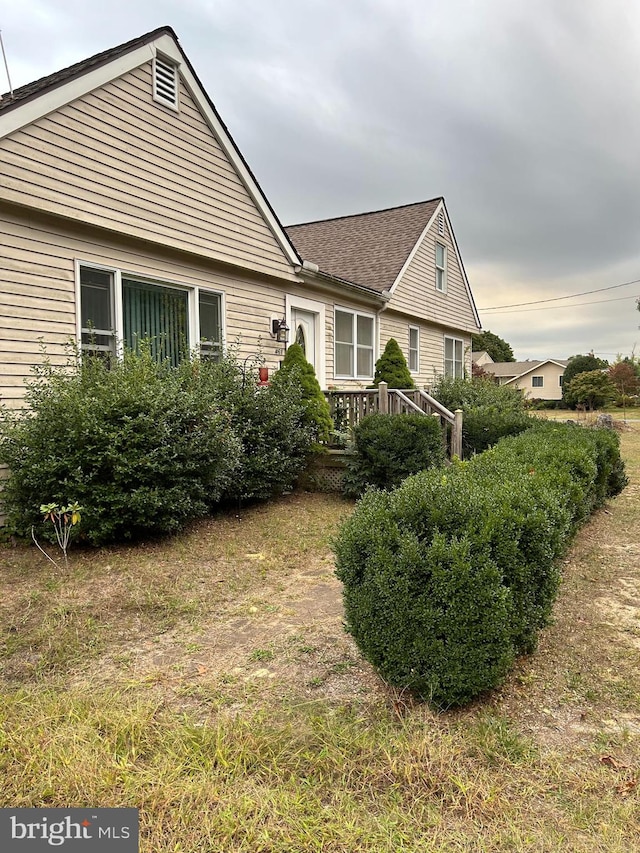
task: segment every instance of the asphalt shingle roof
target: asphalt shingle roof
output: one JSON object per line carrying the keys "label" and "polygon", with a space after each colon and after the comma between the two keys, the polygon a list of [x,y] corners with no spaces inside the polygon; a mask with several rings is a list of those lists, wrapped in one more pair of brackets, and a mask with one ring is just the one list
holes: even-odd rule
{"label": "asphalt shingle roof", "polygon": [[502,377],[519,376],[527,372],[535,369],[549,361],[553,361],[566,367],[569,361],[560,359],[545,359],[543,360],[534,360],[519,362],[515,362],[489,363],[482,365],[483,370],[496,376]]}
{"label": "asphalt shingle roof", "polygon": [[0,110],[7,110],[43,93],[59,86],[70,80],[107,63],[155,39],[164,34],[168,34],[178,41],[173,29],[167,26],[163,26],[137,38],[97,54],[82,61],[14,90],[12,97],[9,93],[3,94],[0,103]]}
{"label": "asphalt shingle roof", "polygon": [[407,258],[442,199],[439,197],[431,200],[383,210],[289,226],[285,230],[301,257],[318,265],[321,271],[364,287],[380,292],[390,289]]}

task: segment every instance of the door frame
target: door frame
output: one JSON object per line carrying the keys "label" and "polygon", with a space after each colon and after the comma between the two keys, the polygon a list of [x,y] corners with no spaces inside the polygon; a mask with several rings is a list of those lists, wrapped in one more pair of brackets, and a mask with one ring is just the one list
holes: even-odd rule
{"label": "door frame", "polygon": [[291,330],[292,339],[294,331],[292,327],[292,309],[297,309],[318,315],[315,325],[315,348],[317,355],[317,363],[315,367],[316,375],[321,388],[326,391],[326,307],[324,303],[286,293],[285,302],[285,312],[286,322]]}

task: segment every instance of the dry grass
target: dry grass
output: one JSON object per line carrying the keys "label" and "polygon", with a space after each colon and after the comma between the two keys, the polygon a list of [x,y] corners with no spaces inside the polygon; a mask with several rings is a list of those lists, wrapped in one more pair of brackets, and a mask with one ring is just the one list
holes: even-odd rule
{"label": "dry grass", "polygon": [[538,652],[520,662],[504,688],[459,713],[437,714],[387,690],[363,662],[341,626],[340,592],[327,541],[350,505],[332,496],[295,494],[267,506],[215,517],[174,539],[138,547],[72,552],[68,570],[56,571],[30,547],[2,550],[0,622],[0,805],[140,806],[143,851],[372,851],[556,851],[628,853],[640,847],[639,795],[640,761],[640,516],[637,511],[640,482],[640,431],[622,434],[632,485],[582,531],[568,557],[554,624],[544,633]]}

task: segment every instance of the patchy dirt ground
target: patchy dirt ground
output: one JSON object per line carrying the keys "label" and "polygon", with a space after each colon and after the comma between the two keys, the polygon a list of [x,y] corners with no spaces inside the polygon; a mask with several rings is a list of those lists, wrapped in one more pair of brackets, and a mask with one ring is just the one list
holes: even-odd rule
{"label": "patchy dirt ground", "polygon": [[[34,679],[85,687],[149,688],[173,707],[208,714],[209,709],[322,699],[339,702],[365,702],[397,699],[380,681],[344,632],[340,585],[334,575],[329,539],[352,506],[336,497],[298,493],[266,506],[224,515],[200,523],[170,543],[73,554],[70,569],[57,572],[45,564],[34,567],[33,549],[6,549],[3,567],[6,594],[2,603],[5,644],[1,674],[11,683]],[[638,685],[640,639],[640,431],[633,428],[622,436],[632,483],[618,499],[596,514],[579,534],[564,564],[564,580],[552,625],[543,633],[537,652],[519,662],[505,686],[484,700],[513,719],[542,746],[558,747],[602,734],[622,738],[640,733],[640,689]]]}

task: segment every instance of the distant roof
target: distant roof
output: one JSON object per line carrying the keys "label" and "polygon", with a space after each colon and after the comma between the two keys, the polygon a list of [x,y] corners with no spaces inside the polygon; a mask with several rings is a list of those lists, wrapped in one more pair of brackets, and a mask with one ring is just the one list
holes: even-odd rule
{"label": "distant roof", "polygon": [[165,34],[170,35],[177,43],[177,36],[171,27],[163,26],[123,44],[101,52],[61,70],[14,90],[12,97],[9,93],[3,94],[0,100],[0,110],[7,110],[34,97],[59,86],[70,80],[111,61]]}
{"label": "distant roof", "polygon": [[499,377],[514,377],[519,376],[538,368],[542,365],[551,362],[563,367],[567,366],[568,360],[554,359],[530,360],[519,362],[500,362],[490,363],[483,365],[483,369],[487,372]]}
{"label": "distant roof", "polygon": [[474,362],[483,356],[487,356],[491,361],[493,364],[493,360],[486,350],[481,350],[483,351],[472,351],[472,361],[475,361]]}
{"label": "distant roof", "polygon": [[322,272],[380,292],[391,288],[404,264],[438,206],[443,200],[440,196],[431,200],[370,212],[289,226],[285,230],[301,256],[318,265]]}

